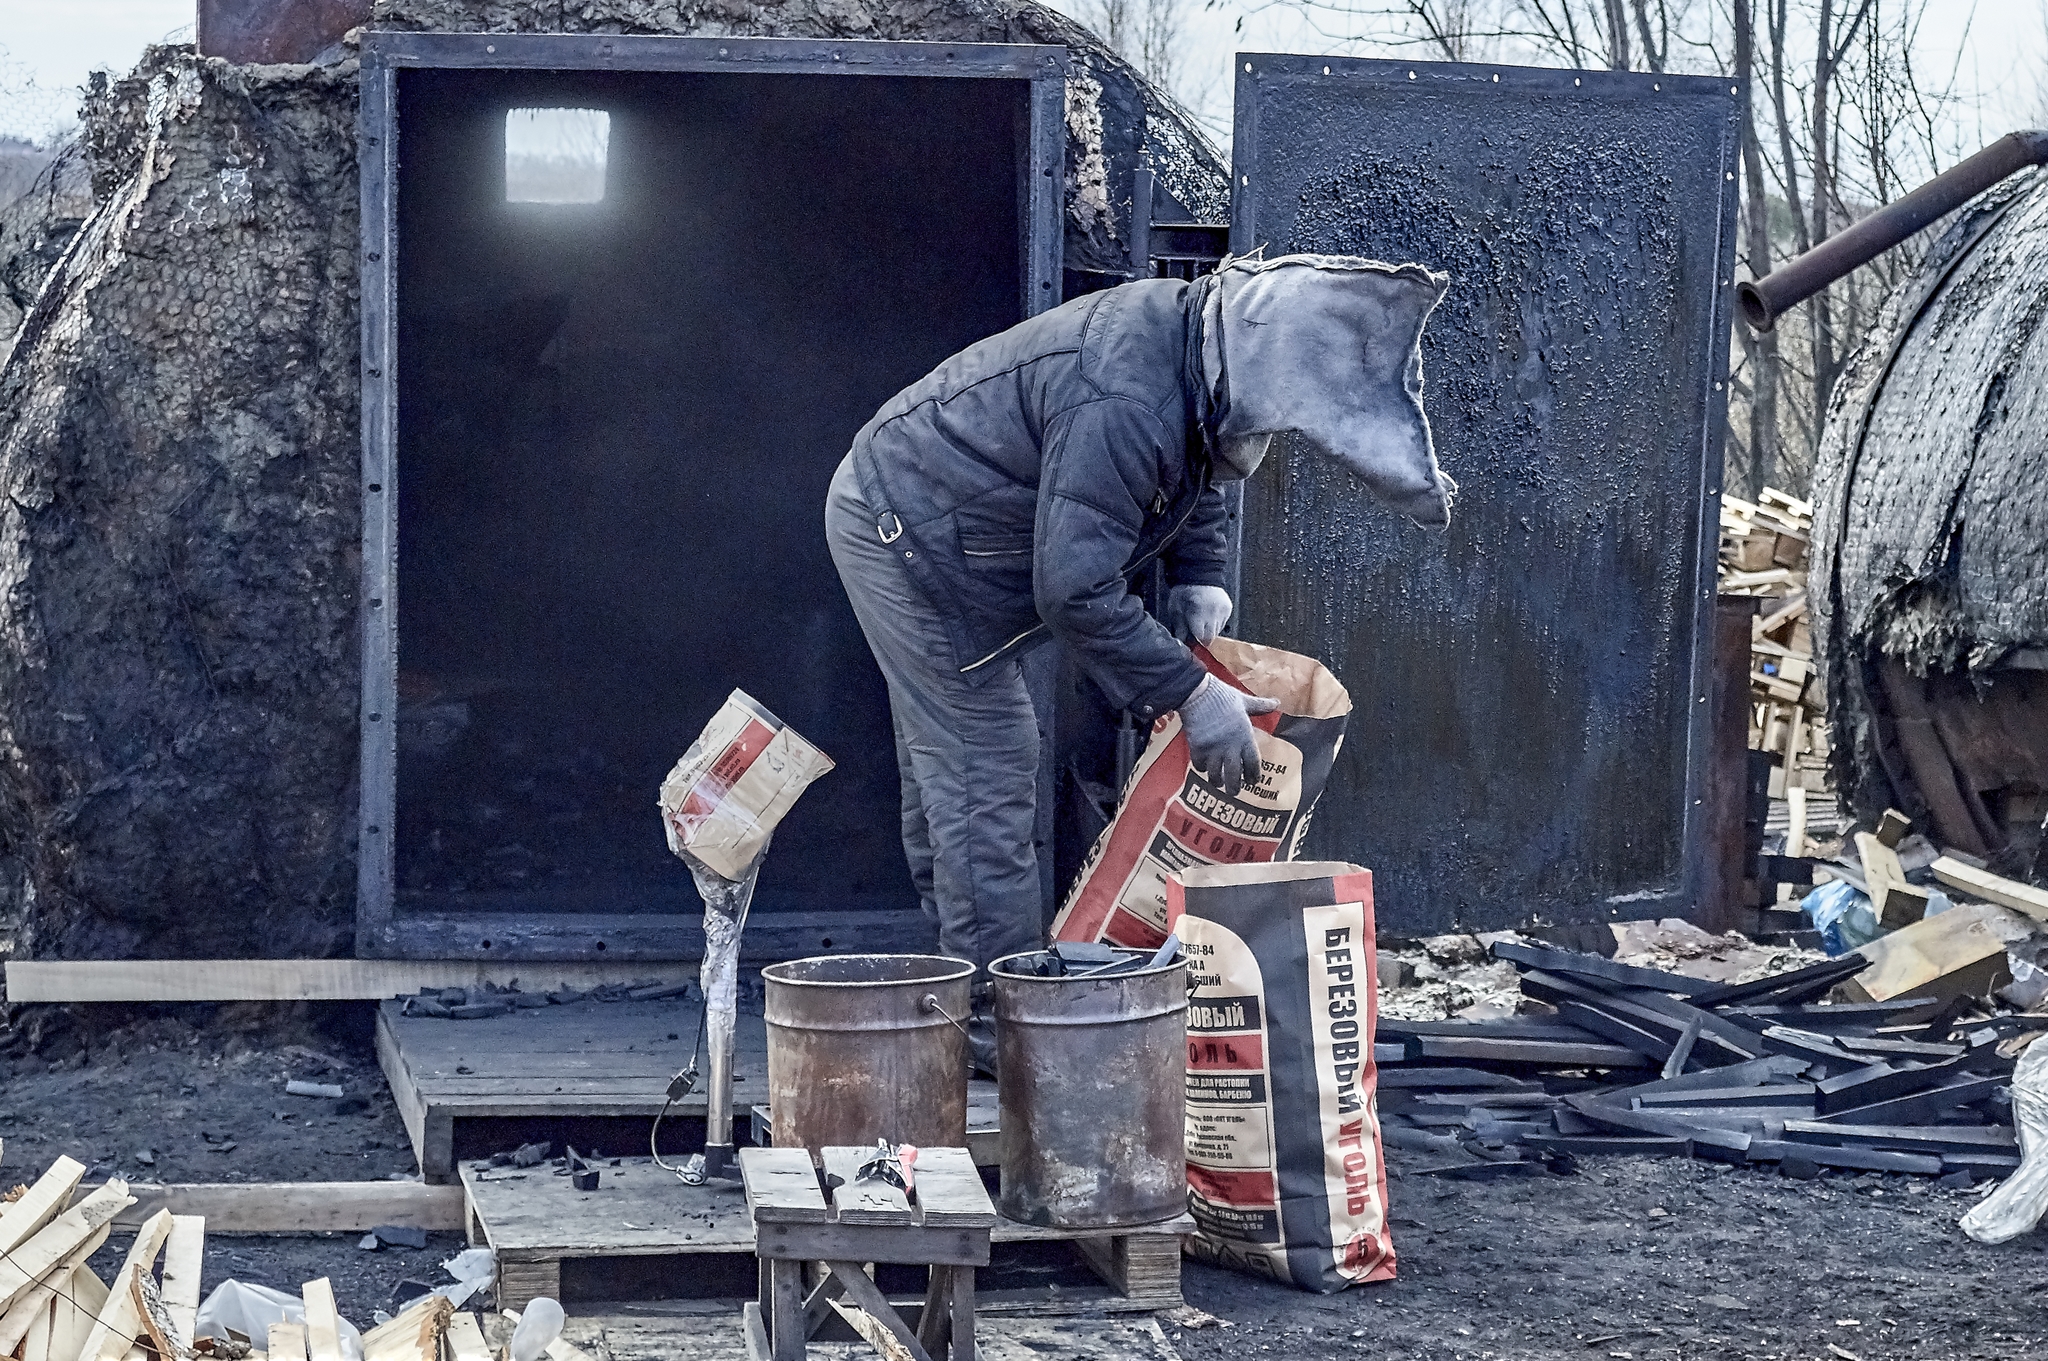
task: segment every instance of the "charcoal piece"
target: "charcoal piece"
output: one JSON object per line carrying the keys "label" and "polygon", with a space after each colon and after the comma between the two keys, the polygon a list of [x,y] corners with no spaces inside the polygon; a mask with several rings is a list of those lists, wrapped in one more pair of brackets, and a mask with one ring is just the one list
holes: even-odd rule
{"label": "charcoal piece", "polygon": [[425,1230],[417,1227],[386,1225],[377,1225],[371,1231],[382,1244],[422,1250],[428,1244]]}
{"label": "charcoal piece", "polygon": [[1623,1108],[1589,1095],[1580,1095],[1564,1098],[1571,1108],[1592,1121],[1610,1128],[1687,1140],[1696,1156],[1707,1149],[1739,1156],[1745,1153],[1752,1138],[1744,1130],[1720,1128],[1703,1117],[1681,1118],[1661,1113]]}
{"label": "charcoal piece", "polygon": [[1604,983],[1690,995],[1713,990],[1718,986],[1710,982],[1663,971],[1626,965],[1595,955],[1499,940],[1490,947],[1494,958],[1507,960],[1521,967],[1577,976]]}
{"label": "charcoal piece", "polygon": [[1815,1084],[1803,1082],[1721,1088],[1699,1088],[1650,1092],[1628,1092],[1628,1096],[1644,1109],[1662,1109],[1676,1107],[1717,1107],[1725,1109],[1749,1107],[1780,1107],[1805,1104],[1810,1107],[1814,1104]]}
{"label": "charcoal piece", "polygon": [[1748,1029],[1760,1030],[1769,1025],[1784,1025],[1831,1034],[1868,1032],[1890,1023],[1899,1015],[1925,1010],[1927,998],[1910,998],[1860,1003],[1798,1004],[1759,1004],[1723,1007],[1718,1014]]}
{"label": "charcoal piece", "polygon": [[1822,1115],[1832,1115],[1943,1085],[1954,1077],[1961,1062],[1960,1058],[1939,1064],[1919,1065],[1904,1061],[1896,1063],[1885,1061],[1823,1080],[1816,1086],[1816,1106]]}
{"label": "charcoal piece", "polygon": [[1683,1075],[1691,1059],[1693,1051],[1703,1030],[1704,1016],[1697,1016],[1688,1021],[1673,1045],[1661,1071],[1661,1077],[1671,1078]]}
{"label": "charcoal piece", "polygon": [[1478,1037],[1412,1036],[1407,1041],[1409,1061],[1430,1060],[1483,1061],[1537,1068],[1612,1068],[1648,1066],[1647,1058],[1620,1045],[1602,1043],[1583,1033],[1576,1042]]}
{"label": "charcoal piece", "polygon": [[2017,1148],[2011,1129],[2001,1126],[1940,1125],[1936,1126],[1875,1126],[1817,1121],[1788,1121],[1783,1135],[1787,1141],[1848,1144],[1941,1154],[1958,1153],[2003,1152]]}
{"label": "charcoal piece", "polygon": [[1683,1106],[1663,1106],[1644,1108],[1644,1112],[1668,1116],[1701,1127],[1740,1131],[1756,1137],[1775,1138],[1789,1120],[1811,1120],[1815,1113],[1811,1103],[1794,1100],[1782,1105],[1763,1107]]}
{"label": "charcoal piece", "polygon": [[1828,1146],[1802,1142],[1755,1140],[1750,1145],[1747,1156],[1753,1161],[1777,1161],[1781,1159],[1793,1159],[1826,1167],[1934,1175],[1942,1172],[1942,1159],[1936,1156],[1856,1146]]}
{"label": "charcoal piece", "polygon": [[571,988],[565,987],[546,994],[549,1002],[559,1005],[565,1005],[585,1000],[590,994]]}
{"label": "charcoal piece", "polygon": [[1851,1124],[1872,1125],[1910,1125],[1932,1121],[1947,1112],[1994,1095],[2005,1079],[1994,1076],[1970,1078],[1921,1091],[1830,1114],[1829,1119]]}
{"label": "charcoal piece", "polygon": [[1478,1107],[1513,1108],[1548,1107],[1559,1099],[1539,1090],[1535,1091],[1430,1092],[1414,1094],[1413,1101],[1416,1106],[1469,1108]]}
{"label": "charcoal piece", "polygon": [[1703,1064],[1717,1059],[1722,1062],[1751,1059],[1758,1055],[1756,1041],[1744,1030],[1680,1001],[1645,990],[1603,990],[1557,975],[1531,970],[1521,978],[1524,992],[1556,1006],[1578,1026],[1600,1025],[1602,1035],[1619,1036],[1610,1024],[1565,1008],[1567,1002],[1590,1008],[1661,1042],[1653,1058],[1660,1066],[1693,1018],[1702,1016],[1702,1036],[1694,1051]]}
{"label": "charcoal piece", "polygon": [[1480,1161],[1463,1164],[1443,1165],[1415,1170],[1414,1176],[1437,1176],[1460,1180],[1492,1180],[1529,1175],[1541,1171],[1540,1164],[1517,1160],[1513,1161]]}
{"label": "charcoal piece", "polygon": [[1429,1133],[1423,1130],[1401,1126],[1389,1125],[1382,1128],[1382,1140],[1390,1146],[1444,1156],[1456,1156],[1463,1152],[1462,1146],[1456,1138],[1446,1135]]}
{"label": "charcoal piece", "polygon": [[1853,952],[1844,956],[1802,969],[1744,983],[1724,985],[1692,996],[1693,1005],[1703,1007],[1717,1007],[1739,1002],[1772,1001],[1783,1005],[1804,1002],[1823,996],[1835,986],[1869,967],[1869,961]]}
{"label": "charcoal piece", "polygon": [[1688,1141],[1682,1138],[1653,1135],[1585,1134],[1532,1135],[1525,1141],[1529,1146],[1545,1150],[1583,1155],[1592,1154],[1642,1154],[1654,1156],[1686,1155],[1689,1150]]}
{"label": "charcoal piece", "polygon": [[1903,1058],[1931,1061],[1940,1061],[1959,1057],[1969,1051],[1966,1045],[1930,1042],[1887,1036],[1860,1036],[1839,1034],[1832,1037],[1843,1050],[1884,1058]]}
{"label": "charcoal piece", "polygon": [[1839,1047],[1831,1037],[1780,1026],[1771,1026],[1760,1032],[1758,1038],[1761,1046],[1774,1053],[1800,1058],[1823,1065],[1831,1077],[1867,1066],[1866,1060]]}
{"label": "charcoal piece", "polygon": [[509,1154],[509,1165],[521,1168],[535,1167],[549,1160],[552,1145],[546,1142],[535,1142],[520,1146]]}
{"label": "charcoal piece", "polygon": [[1965,1169],[1948,1172],[1938,1178],[1938,1184],[1947,1189],[1967,1189],[1973,1185],[1975,1178],[1971,1171]]}
{"label": "charcoal piece", "polygon": [[400,1280],[393,1288],[390,1298],[391,1309],[395,1312],[401,1311],[412,1302],[434,1292],[436,1288],[433,1284],[408,1278]]}
{"label": "charcoal piece", "polygon": [[1480,1037],[1553,1041],[1568,1043],[1583,1040],[1583,1034],[1571,1026],[1549,1017],[1527,1017],[1518,1016],[1484,1020],[1419,1021],[1381,1017],[1376,1023],[1376,1034],[1380,1039],[1403,1038],[1414,1035],[1459,1037],[1463,1038]]}
{"label": "charcoal piece", "polygon": [[1559,998],[1554,1000],[1560,1015],[1588,1033],[1624,1047],[1657,1065],[1665,1064],[1673,1050],[1673,1042],[1650,1033],[1600,1008],[1581,1002]]}
{"label": "charcoal piece", "polygon": [[546,994],[516,992],[503,995],[503,1000],[508,1001],[516,1009],[538,1009],[547,1007],[551,1004]]}
{"label": "charcoal piece", "polygon": [[1690,999],[1677,999],[1657,991],[1642,989],[1622,989],[1613,994],[1617,999],[1662,1016],[1682,1027],[1698,1020],[1703,1035],[1716,1039],[1727,1049],[1745,1059],[1759,1057],[1763,1052],[1752,1032],[1713,1011],[1702,1008]]}
{"label": "charcoal piece", "polygon": [[449,1008],[451,1016],[456,1019],[487,1019],[509,1014],[512,1009],[506,1002],[493,1002],[475,1003]]}
{"label": "charcoal piece", "polygon": [[1821,1171],[1820,1165],[1802,1156],[1780,1158],[1779,1163],[1780,1174],[1784,1177],[1801,1180],[1812,1180],[1817,1178]]}
{"label": "charcoal piece", "polygon": [[1478,1069],[1454,1067],[1405,1067],[1379,1073],[1378,1087],[1381,1092],[1403,1089],[1414,1089],[1435,1091],[1476,1090],[1539,1090],[1524,1080],[1508,1075]]}
{"label": "charcoal piece", "polygon": [[1768,1055],[1761,1058],[1621,1088],[1609,1088],[1603,1094],[1626,1106],[1632,1097],[1663,1093],[1754,1086],[1796,1076],[1810,1066],[1804,1059],[1780,1055]]}
{"label": "charcoal piece", "polygon": [[1561,1106],[1552,1111],[1552,1119],[1558,1133],[1567,1136],[1594,1135],[1603,1128],[1574,1110]]}

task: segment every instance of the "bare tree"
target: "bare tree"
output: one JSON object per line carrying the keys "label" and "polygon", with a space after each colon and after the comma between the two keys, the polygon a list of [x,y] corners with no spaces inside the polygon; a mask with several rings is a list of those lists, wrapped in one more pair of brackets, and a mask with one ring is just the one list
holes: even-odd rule
{"label": "bare tree", "polygon": [[[1619,70],[1730,73],[1747,95],[1742,119],[1738,255],[1744,272],[1758,278],[1916,184],[1970,148],[1948,144],[1960,97],[1955,70],[1932,81],[1914,67],[1920,25],[1936,0],[1259,0],[1303,15],[1318,31],[1362,51],[1421,51],[1446,60],[1496,60]],[[1727,485],[1755,494],[1766,483],[1804,491],[1834,388],[1889,292],[1917,265],[1916,246],[1882,257],[1781,320],[1779,330],[1762,336],[1738,326],[1739,355],[1733,375]]]}
{"label": "bare tree", "polygon": [[1091,28],[1119,56],[1135,67],[1153,84],[1190,109],[1201,107],[1210,81],[1189,68],[1185,59],[1190,46],[1186,30],[1187,9],[1201,0],[1064,0],[1056,5]]}

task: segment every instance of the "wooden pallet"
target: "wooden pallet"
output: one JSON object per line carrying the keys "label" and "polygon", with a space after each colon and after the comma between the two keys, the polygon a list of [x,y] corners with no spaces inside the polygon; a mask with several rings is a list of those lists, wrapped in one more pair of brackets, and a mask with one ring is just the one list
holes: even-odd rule
{"label": "wooden pallet", "polygon": [[[485,1020],[460,1021],[402,1015],[402,1003],[389,999],[379,1006],[376,1036],[377,1053],[427,1183],[453,1183],[460,1123],[481,1120],[606,1117],[650,1121],[661,1111],[668,1080],[691,1060],[700,1006],[680,997],[646,1002],[584,1002],[519,1011]],[[758,1012],[740,1014],[735,1043],[735,1109],[745,1113],[767,1097],[765,1021]],[[984,1166],[997,1157],[995,1085],[970,1083],[970,1149]],[[707,1103],[701,1087],[671,1108],[670,1118],[704,1118]],[[632,1147],[646,1148],[646,1134],[641,1130]]]}
{"label": "wooden pallet", "polygon": [[[622,1312],[572,1315],[565,1323],[563,1339],[590,1357],[604,1357],[616,1361],[746,1361],[747,1351],[737,1306],[725,1305],[666,1309],[657,1302],[618,1307]],[[1154,1319],[1126,1314],[1107,1317],[1038,1317],[1016,1314],[985,1319],[977,1331],[982,1361],[1038,1361],[1102,1358],[1106,1361],[1181,1361]],[[876,1361],[876,1350],[864,1341],[813,1341],[810,1361]],[[499,1315],[486,1316],[485,1329],[495,1355],[510,1343],[511,1325]]]}
{"label": "wooden pallet", "polygon": [[[670,1077],[689,1063],[696,1037],[699,1005],[679,997],[645,1002],[583,1002],[519,1011],[489,1019],[464,1021],[402,1016],[402,1003],[390,999],[379,1005],[377,1052],[426,1182],[453,1182],[459,1122],[490,1119],[620,1117],[650,1121],[660,1112]],[[740,1016],[735,1049],[735,1091],[742,1110],[748,1098],[766,1093],[765,1025],[759,1014]],[[704,1117],[705,1097],[701,1088],[673,1106],[672,1118]]]}
{"label": "wooden pallet", "polygon": [[[754,1229],[737,1182],[688,1187],[644,1158],[601,1163],[599,1190],[583,1194],[546,1165],[527,1170],[494,1169],[479,1160],[460,1163],[471,1243],[493,1247],[499,1264],[498,1296],[501,1307],[517,1308],[538,1295],[562,1299],[565,1262],[578,1262],[577,1275],[588,1278],[605,1274],[599,1263],[634,1258],[665,1258],[679,1275],[711,1266],[686,1260],[702,1255],[754,1257]],[[999,1220],[991,1235],[995,1265],[1002,1266],[1006,1249],[1066,1243],[1100,1278],[1101,1285],[1044,1291],[988,1292],[982,1296],[981,1311],[1052,1313],[1153,1310],[1180,1306],[1181,1236],[1193,1231],[1193,1221],[1185,1216],[1136,1231],[1063,1231]]]}

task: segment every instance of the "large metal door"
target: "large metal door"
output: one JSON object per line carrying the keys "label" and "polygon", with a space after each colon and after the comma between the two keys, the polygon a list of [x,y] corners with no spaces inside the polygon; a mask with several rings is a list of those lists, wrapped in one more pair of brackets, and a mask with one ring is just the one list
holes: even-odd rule
{"label": "large metal door", "polygon": [[1404,934],[1686,914],[1699,888],[1710,630],[1733,251],[1738,94],[1727,79],[1243,54],[1237,62],[1233,251],[1340,253],[1423,263],[1452,277],[1424,340],[1425,401],[1443,466],[1461,485],[1448,533],[1425,532],[1372,503],[1362,484],[1284,439],[1243,494],[1239,634],[1321,657],[1351,689],[1358,710],[1304,854],[1372,867],[1381,929]]}

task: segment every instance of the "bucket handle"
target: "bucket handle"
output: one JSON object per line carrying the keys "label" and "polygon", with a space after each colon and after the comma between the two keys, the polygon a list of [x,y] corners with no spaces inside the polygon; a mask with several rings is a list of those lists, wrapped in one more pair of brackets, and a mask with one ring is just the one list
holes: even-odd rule
{"label": "bucket handle", "polygon": [[936,994],[928,992],[920,1001],[920,1010],[927,1014],[936,1013],[949,1022],[965,1036],[969,1034],[963,1023],[949,1014],[942,1006]]}

